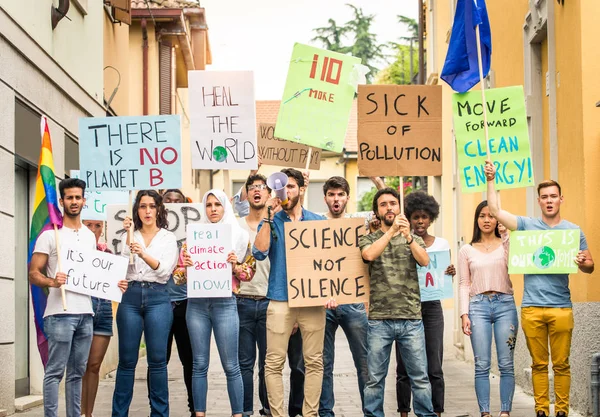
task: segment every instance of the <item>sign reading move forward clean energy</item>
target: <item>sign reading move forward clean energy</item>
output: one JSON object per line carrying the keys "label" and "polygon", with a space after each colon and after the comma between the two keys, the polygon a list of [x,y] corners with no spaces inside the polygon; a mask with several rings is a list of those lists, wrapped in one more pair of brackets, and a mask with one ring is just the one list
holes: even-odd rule
{"label": "sign reading move forward clean energy", "polygon": [[357,81],[357,69],[355,65],[361,64],[359,58],[301,44],[295,43],[293,50],[275,130],[276,137],[335,152],[341,152],[344,146],[344,141]]}
{"label": "sign reading move forward clean energy", "polygon": [[[487,121],[489,136],[488,146],[489,150],[489,157],[493,162],[497,170],[495,180],[497,190],[531,186],[534,185],[533,171],[523,89],[520,85],[486,90]],[[483,109],[480,90],[462,94],[453,94],[453,115],[462,192],[469,193],[486,191],[486,184],[484,170],[486,151]]]}
{"label": "sign reading move forward clean energy", "polygon": [[508,269],[510,274],[553,274],[576,273],[578,268],[574,260],[579,252],[580,244],[580,230],[575,228],[570,230],[545,230],[515,231],[510,234],[509,262]]}
{"label": "sign reading move forward clean energy", "polygon": [[180,115],[161,115],[157,116],[88,118],[79,119],[79,141],[80,174],[90,190],[133,190],[157,188],[180,188],[182,183]]}

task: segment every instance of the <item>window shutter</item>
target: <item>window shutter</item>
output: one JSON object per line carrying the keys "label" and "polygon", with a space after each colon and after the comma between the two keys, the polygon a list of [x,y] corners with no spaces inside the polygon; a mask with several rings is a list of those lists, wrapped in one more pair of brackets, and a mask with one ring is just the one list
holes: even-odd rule
{"label": "window shutter", "polygon": [[160,114],[172,114],[172,109],[171,102],[172,96],[171,91],[172,81],[171,76],[172,78],[172,48],[170,44],[165,42],[161,42],[159,48],[159,70],[160,110]]}
{"label": "window shutter", "polygon": [[115,20],[126,24],[131,26],[131,0],[110,0],[110,3],[113,8],[113,16]]}

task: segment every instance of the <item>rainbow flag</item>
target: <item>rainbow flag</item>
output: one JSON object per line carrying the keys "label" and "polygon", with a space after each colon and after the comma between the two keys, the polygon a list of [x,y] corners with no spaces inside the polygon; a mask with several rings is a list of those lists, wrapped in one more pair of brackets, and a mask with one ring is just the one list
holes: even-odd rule
{"label": "rainbow flag", "polygon": [[[60,228],[63,223],[62,215],[58,203],[50,134],[46,116],[41,117],[41,129],[42,143],[38,165],[33,215],[31,220],[31,224],[28,254],[28,264],[31,259],[38,237],[45,231],[51,229],[56,225]],[[48,289],[31,285],[31,293],[37,336],[38,347],[44,368],[48,360],[48,350],[47,339],[43,330],[43,317],[47,302]]]}

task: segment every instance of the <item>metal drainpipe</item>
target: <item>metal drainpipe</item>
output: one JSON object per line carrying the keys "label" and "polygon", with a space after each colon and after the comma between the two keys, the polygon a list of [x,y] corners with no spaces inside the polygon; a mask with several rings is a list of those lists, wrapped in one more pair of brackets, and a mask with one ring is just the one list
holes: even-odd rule
{"label": "metal drainpipe", "polygon": [[142,19],[141,23],[143,42],[142,48],[143,50],[143,115],[148,115],[148,42],[147,23],[146,19]]}
{"label": "metal drainpipe", "polygon": [[60,0],[58,7],[51,6],[51,19],[52,29],[54,30],[58,24],[60,20],[62,20],[67,14],[70,7],[70,0]]}
{"label": "metal drainpipe", "polygon": [[597,353],[592,356],[591,373],[591,393],[592,411],[594,417],[600,417],[600,353]]}

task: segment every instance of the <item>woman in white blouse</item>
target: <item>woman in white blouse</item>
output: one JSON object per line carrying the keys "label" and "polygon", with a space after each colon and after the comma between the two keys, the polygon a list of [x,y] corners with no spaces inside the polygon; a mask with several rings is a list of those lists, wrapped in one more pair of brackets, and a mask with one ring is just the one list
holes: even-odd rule
{"label": "woman in white blouse", "polygon": [[497,221],[490,213],[487,201],[482,201],[475,210],[473,237],[471,243],[463,246],[459,252],[460,292],[460,312],[462,319],[462,329],[465,335],[470,336],[475,362],[475,388],[481,416],[490,416],[490,392],[489,373],[491,365],[491,349],[492,335],[495,339],[500,377],[500,417],[510,416],[515,385],[514,374],[514,352],[518,327],[518,318],[507,266],[508,252],[508,236],[501,237]]}
{"label": "woman in white blouse", "polygon": [[122,240],[122,256],[128,257],[133,254],[133,263],[129,265],[127,276],[129,287],[125,293],[119,306],[116,317],[119,339],[119,361],[113,398],[112,417],[128,416],[129,408],[133,394],[134,380],[142,332],[145,336],[149,374],[151,416],[169,417],[169,404],[167,362],[167,344],[173,318],[172,308],[167,287],[167,282],[176,265],[178,254],[177,244],[175,235],[167,230],[167,213],[162,201],[162,197],[154,190],[143,190],[138,193],[133,208],[133,220],[127,216],[122,225],[127,232],[133,224],[133,240],[129,240],[129,233],[124,233]]}

